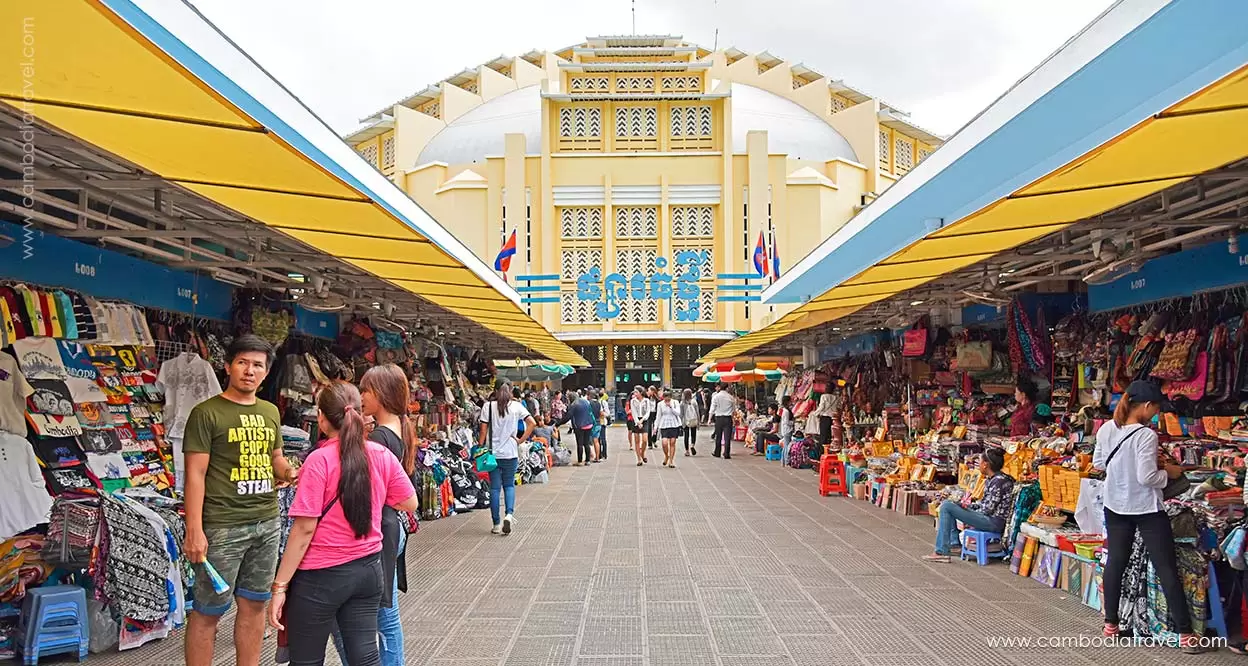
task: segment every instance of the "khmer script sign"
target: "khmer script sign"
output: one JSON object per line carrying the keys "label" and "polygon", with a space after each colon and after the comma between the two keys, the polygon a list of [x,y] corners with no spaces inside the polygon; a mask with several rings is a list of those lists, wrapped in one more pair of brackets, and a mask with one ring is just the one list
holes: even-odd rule
{"label": "khmer script sign", "polygon": [[673,315],[676,321],[699,321],[701,288],[698,282],[703,273],[703,267],[709,263],[710,257],[708,250],[680,250],[675,253],[674,276],[665,271],[669,263],[667,259],[662,257],[655,259],[655,271],[649,275],[642,273],[626,276],[619,273],[609,273],[604,278],[601,268],[594,266],[577,278],[577,299],[583,301],[594,301],[597,315],[603,319],[613,319],[620,315],[622,302],[629,299],[642,300],[649,298],[657,300],[673,300]]}

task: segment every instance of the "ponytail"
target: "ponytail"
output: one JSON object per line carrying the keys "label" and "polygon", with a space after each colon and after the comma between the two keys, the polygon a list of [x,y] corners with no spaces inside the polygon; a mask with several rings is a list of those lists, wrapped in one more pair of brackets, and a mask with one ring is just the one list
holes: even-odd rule
{"label": "ponytail", "polygon": [[415,472],[416,462],[416,458],[418,447],[415,427],[407,413],[400,415],[401,431],[401,435],[404,445],[404,454],[402,460],[402,465],[406,473],[409,477]]}
{"label": "ponytail", "polygon": [[1122,427],[1126,425],[1129,419],[1131,411],[1134,405],[1132,404],[1128,395],[1124,392],[1115,408],[1113,415],[1113,421],[1118,427]]}
{"label": "ponytail", "polygon": [[373,515],[371,470],[366,447],[363,416],[360,412],[360,393],[354,386],[346,382],[336,381],[321,391],[318,400],[318,407],[325,418],[337,431],[340,460],[340,477],[338,487],[338,498],[343,512],[357,539],[363,538],[371,532]]}

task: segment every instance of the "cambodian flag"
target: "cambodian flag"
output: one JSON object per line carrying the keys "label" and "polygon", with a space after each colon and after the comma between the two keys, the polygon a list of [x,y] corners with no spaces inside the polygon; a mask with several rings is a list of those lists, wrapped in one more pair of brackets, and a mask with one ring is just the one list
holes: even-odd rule
{"label": "cambodian flag", "polygon": [[494,263],[494,269],[505,273],[509,271],[511,259],[516,253],[516,232],[514,229],[510,236],[499,252]]}
{"label": "cambodian flag", "polygon": [[767,247],[765,242],[763,233],[760,231],[757,244],[754,250],[753,258],[754,268],[761,278],[768,275],[770,269],[769,265]]}
{"label": "cambodian flag", "polygon": [[772,278],[779,279],[781,272],[780,266],[781,264],[777,245],[773,238],[771,250],[772,270]]}

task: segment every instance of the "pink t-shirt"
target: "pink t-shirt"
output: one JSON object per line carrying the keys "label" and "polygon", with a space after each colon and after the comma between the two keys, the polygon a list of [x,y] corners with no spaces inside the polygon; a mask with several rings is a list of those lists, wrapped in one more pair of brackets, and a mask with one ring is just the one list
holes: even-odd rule
{"label": "pink t-shirt", "polygon": [[[415,496],[415,491],[400,462],[386,447],[371,441],[365,441],[372,481],[372,524],[370,532],[358,540],[342,510],[341,500],[335,503],[320,521],[307,551],[299,566],[301,570],[322,569],[340,565],[378,552],[382,549],[381,510],[383,505],[395,506]],[[309,455],[300,470],[296,495],[289,512],[290,517],[320,518],[326,506],[338,496],[338,486],[341,472],[338,438],[331,438]]]}

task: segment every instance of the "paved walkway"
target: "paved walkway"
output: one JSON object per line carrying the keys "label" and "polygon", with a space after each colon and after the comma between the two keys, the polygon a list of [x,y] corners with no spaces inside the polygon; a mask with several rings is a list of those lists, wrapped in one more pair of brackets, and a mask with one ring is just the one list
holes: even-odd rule
{"label": "paved walkway", "polygon": [[[438,666],[1052,666],[1167,664],[1248,664],[1228,652],[1190,657],[1168,649],[991,649],[984,636],[1091,636],[1099,631],[1099,616],[1062,592],[1014,575],[1001,563],[981,569],[972,563],[928,566],[918,558],[931,550],[931,519],[909,518],[849,499],[817,497],[814,472],[790,470],[744,453],[727,462],[710,457],[707,432],[698,458],[680,458],[676,470],[657,468],[658,455],[639,469],[625,447],[625,431],[610,429],[610,460],[587,468],[558,468],[549,484],[518,488],[517,533],[509,537],[490,536],[488,511],[426,523],[409,548],[411,592],[399,597],[405,620],[407,664]],[[94,664],[183,664],[180,636],[124,654],[91,657]],[[228,627],[217,645],[218,664],[234,664]],[[266,662],[271,663],[272,640],[266,646]],[[331,648],[327,663],[338,664]]]}

